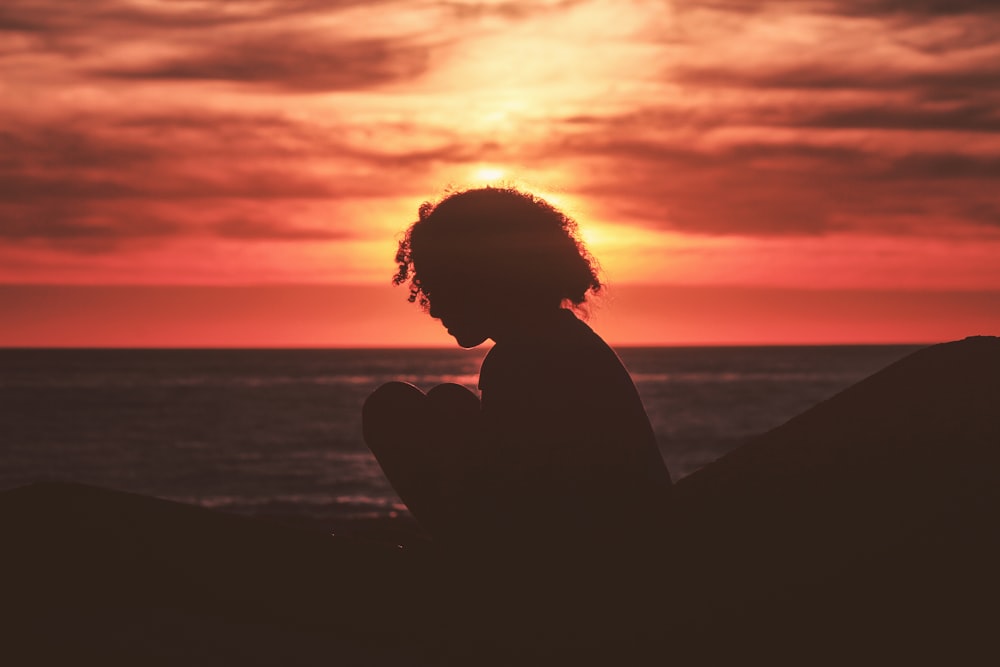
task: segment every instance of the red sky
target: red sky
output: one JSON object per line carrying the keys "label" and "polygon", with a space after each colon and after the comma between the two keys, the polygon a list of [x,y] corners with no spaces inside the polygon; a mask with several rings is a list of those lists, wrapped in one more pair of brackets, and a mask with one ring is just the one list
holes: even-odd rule
{"label": "red sky", "polygon": [[417,205],[454,187],[492,183],[516,184],[547,196],[577,219],[613,289],[594,312],[594,327],[618,343],[925,342],[1000,331],[1000,10],[994,0],[578,1],[526,2],[292,0],[4,0],[0,22],[0,345],[448,345],[448,337],[389,285],[396,236],[416,215]]}

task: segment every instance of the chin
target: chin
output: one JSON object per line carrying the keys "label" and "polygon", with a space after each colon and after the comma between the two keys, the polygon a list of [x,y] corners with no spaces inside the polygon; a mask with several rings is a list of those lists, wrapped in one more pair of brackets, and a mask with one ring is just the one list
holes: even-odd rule
{"label": "chin", "polygon": [[476,347],[486,341],[488,337],[484,335],[456,333],[449,331],[450,335],[454,337],[458,345],[463,348],[468,349]]}

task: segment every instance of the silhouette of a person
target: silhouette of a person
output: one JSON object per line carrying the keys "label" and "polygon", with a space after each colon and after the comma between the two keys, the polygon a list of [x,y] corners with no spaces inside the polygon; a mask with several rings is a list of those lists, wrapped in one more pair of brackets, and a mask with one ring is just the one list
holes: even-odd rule
{"label": "silhouette of a person", "polygon": [[437,542],[494,546],[501,542],[574,549],[599,541],[640,541],[662,533],[669,507],[670,479],[634,384],[614,351],[572,312],[602,287],[591,258],[577,237],[575,222],[543,200],[510,188],[482,188],[453,194],[436,205],[425,203],[398,247],[396,285],[409,281],[410,301],[419,301],[465,349],[492,339],[495,343],[482,364],[479,386],[482,398],[456,384],[439,385],[425,394],[414,386],[396,381],[382,386],[367,399],[363,412],[364,438],[392,484],[417,519]]}

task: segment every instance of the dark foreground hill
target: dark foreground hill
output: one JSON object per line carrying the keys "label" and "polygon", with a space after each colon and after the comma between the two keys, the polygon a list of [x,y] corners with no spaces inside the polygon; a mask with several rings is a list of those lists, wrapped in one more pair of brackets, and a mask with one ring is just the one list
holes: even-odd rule
{"label": "dark foreground hill", "polygon": [[805,664],[827,653],[856,662],[891,664],[905,658],[927,660],[933,650],[943,663],[962,664],[959,655],[971,655],[988,645],[1000,618],[997,610],[1000,521],[1000,338],[982,336],[930,347],[912,354],[686,478],[675,486],[686,556],[714,574],[711,582],[694,586],[686,597],[712,623],[722,623],[733,635],[732,651],[742,642],[764,653],[783,647],[798,650]]}
{"label": "dark foreground hill", "polygon": [[602,664],[759,662],[880,664],[929,659],[952,664],[991,650],[998,620],[996,564],[1000,555],[1000,338],[977,337],[920,350],[676,484],[677,519],[669,537],[670,550],[656,569],[643,570],[635,554],[544,572],[510,571],[504,562],[457,562],[428,548],[401,549],[378,541],[339,538],[145,497],[71,484],[39,484],[0,493],[4,587],[3,651],[16,664],[57,664],[81,660],[148,665],[483,664],[563,663],[589,661]]}

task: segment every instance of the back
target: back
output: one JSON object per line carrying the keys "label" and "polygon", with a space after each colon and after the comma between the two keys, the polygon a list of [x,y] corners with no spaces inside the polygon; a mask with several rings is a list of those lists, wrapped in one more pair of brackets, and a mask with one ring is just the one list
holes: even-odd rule
{"label": "back", "polygon": [[653,432],[631,378],[613,350],[585,324],[564,309],[547,329],[536,332],[528,339],[498,343],[488,355],[481,370],[483,437],[487,451],[484,495],[493,501],[486,513],[509,532],[529,531],[534,540],[544,534],[576,539],[597,534],[631,539],[662,530],[669,506],[670,478],[658,450]]}

